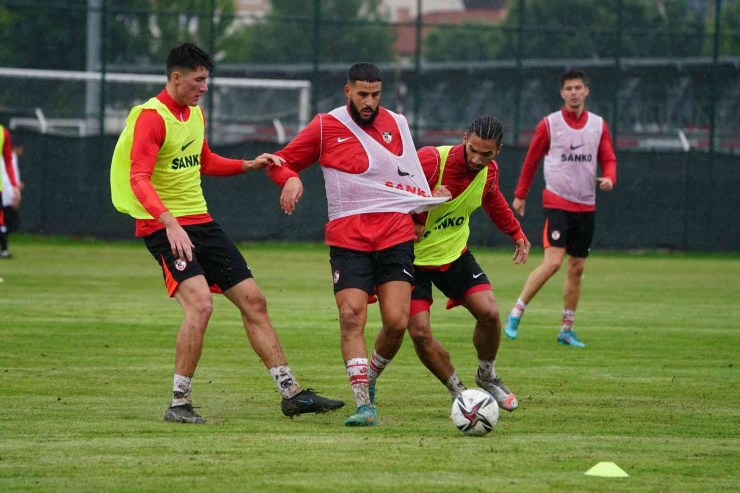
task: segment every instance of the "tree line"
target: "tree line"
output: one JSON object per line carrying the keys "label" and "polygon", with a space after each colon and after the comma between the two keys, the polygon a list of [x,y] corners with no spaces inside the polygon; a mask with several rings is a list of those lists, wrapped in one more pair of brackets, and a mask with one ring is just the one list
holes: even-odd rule
{"label": "tree line", "polygon": [[[107,63],[115,64],[161,64],[171,46],[186,40],[193,40],[214,52],[217,62],[275,64],[312,63],[317,55],[320,62],[392,61],[398,58],[393,47],[399,30],[385,21],[388,14],[379,0],[320,0],[320,25],[315,49],[314,1],[272,0],[271,12],[260,20],[236,15],[234,0],[106,0],[103,40]],[[617,38],[617,0],[524,0],[524,10],[519,12],[519,0],[510,0],[507,18],[498,26],[471,23],[460,26],[427,26],[423,42],[423,58],[428,61],[480,61],[513,59],[520,53],[525,58],[549,58],[610,59],[616,57],[681,57],[710,55],[713,48],[714,18],[691,10],[685,0],[621,0],[621,39]],[[86,55],[87,0],[7,0],[0,10],[0,65],[35,68],[85,70]],[[721,26],[720,55],[740,55],[740,1],[725,0]],[[519,31],[520,17],[524,27]]]}

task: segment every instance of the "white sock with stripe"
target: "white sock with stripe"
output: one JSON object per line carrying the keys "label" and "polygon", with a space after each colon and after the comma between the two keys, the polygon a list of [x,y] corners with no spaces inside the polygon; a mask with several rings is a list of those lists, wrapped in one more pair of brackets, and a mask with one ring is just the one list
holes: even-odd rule
{"label": "white sock with stripe", "polygon": [[514,317],[517,318],[521,318],[527,306],[527,304],[523,302],[524,301],[520,298],[519,297],[515,305],[510,314]]}
{"label": "white sock with stripe", "polygon": [[358,406],[370,404],[368,377],[368,362],[367,358],[354,358],[352,359],[346,360],[345,364],[347,371],[351,388],[352,388]]}
{"label": "white sock with stripe", "polygon": [[378,354],[375,350],[373,350],[372,357],[369,363],[368,370],[368,383],[370,387],[375,386],[376,381],[379,376],[390,362],[392,360],[384,358]]}
{"label": "white sock with stripe", "polygon": [[570,310],[564,309],[563,314],[562,323],[560,331],[561,332],[571,331],[574,323],[575,315],[575,310]]}

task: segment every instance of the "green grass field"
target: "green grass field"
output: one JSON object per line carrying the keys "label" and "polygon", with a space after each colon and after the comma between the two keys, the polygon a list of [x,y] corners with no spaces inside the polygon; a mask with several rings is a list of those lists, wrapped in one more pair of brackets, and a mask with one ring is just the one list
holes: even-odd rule
{"label": "green grass field", "polygon": [[[268,299],[271,315],[292,367],[302,385],[349,402],[340,413],[287,419],[279,412],[280,397],[267,372],[249,346],[235,308],[218,296],[194,386],[193,401],[213,424],[205,426],[172,425],[162,420],[172,386],[174,340],[182,317],[177,303],[166,296],[159,268],[141,243],[107,244],[30,238],[13,243],[15,259],[0,262],[0,441],[0,491],[131,491],[396,492],[593,491],[738,491],[740,481],[740,257],[594,255],[588,262],[576,328],[588,347],[582,350],[558,346],[555,341],[561,315],[562,272],[540,293],[526,313],[518,341],[503,340],[496,369],[519,398],[520,408],[512,414],[503,412],[496,430],[484,438],[465,437],[448,421],[449,398],[445,388],[419,363],[409,339],[378,384],[379,427],[349,430],[341,424],[354,408],[339,348],[338,326],[326,246],[243,245],[242,250]],[[460,377],[471,387],[477,362],[471,340],[473,321],[464,308],[446,311],[439,293],[432,313],[435,333],[451,352]],[[509,251],[473,250],[490,277],[503,312],[509,311],[528,273],[542,258],[536,251],[526,266],[513,266]],[[614,461],[631,476],[618,479],[596,478],[582,474],[599,461]],[[371,347],[379,322],[377,307],[372,305],[366,336]]]}

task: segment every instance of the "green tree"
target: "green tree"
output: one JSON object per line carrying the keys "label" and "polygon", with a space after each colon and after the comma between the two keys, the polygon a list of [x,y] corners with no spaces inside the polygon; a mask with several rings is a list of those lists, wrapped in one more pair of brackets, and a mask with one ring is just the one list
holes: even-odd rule
{"label": "green tree", "polygon": [[[141,64],[153,65],[160,74],[164,71],[164,62],[170,47],[185,41],[195,41],[207,50],[211,49],[211,25],[213,29],[215,55],[224,57],[223,49],[239,32],[230,28],[234,20],[234,0],[104,0],[105,17],[101,24],[103,38],[99,46],[105,48],[105,59],[110,70],[111,65],[130,64],[136,72]],[[0,63],[5,66],[45,69],[72,70],[87,70],[87,10],[88,0],[62,0],[53,3],[40,0],[29,0],[25,3],[0,8]],[[21,112],[29,112],[35,106],[54,116],[78,116],[81,108],[85,108],[85,92],[82,84],[70,82],[53,82],[30,79],[16,79],[6,81],[7,90],[0,94],[0,104]],[[107,106],[115,105],[117,97],[128,102],[132,91],[137,88],[127,86],[108,93]],[[216,6],[216,15],[211,16],[210,11],[212,4]]]}
{"label": "green tree", "polygon": [[7,66],[8,65],[12,65],[12,61],[15,59],[15,55],[12,37],[13,15],[9,9],[4,7],[0,9],[0,64]]}
{"label": "green tree", "polygon": [[[393,46],[395,38],[392,29],[384,25],[367,23],[382,21],[378,0],[320,0],[321,21],[319,45],[319,59],[324,62],[342,62],[362,60],[373,61],[391,61],[394,56]],[[307,63],[313,61],[313,0],[272,0],[272,10],[265,20],[246,29],[239,49],[231,51],[230,61],[239,61],[255,63]]]}
{"label": "green tree", "polygon": [[84,9],[87,0],[67,0],[63,5],[42,7],[38,2],[31,1],[25,7],[11,6],[6,8],[10,18],[12,27],[6,32],[4,41],[11,50],[2,50],[3,63],[18,67],[55,69],[84,70],[85,60],[86,16]]}
{"label": "green tree", "polygon": [[[617,55],[617,0],[563,0],[556,2],[545,0],[526,0],[524,14],[525,31],[523,56],[527,58],[612,58]],[[621,56],[626,57],[655,57],[700,55],[702,50],[703,23],[700,16],[689,9],[686,0],[665,0],[661,9],[654,0],[622,0],[622,22],[623,32]],[[499,58],[515,58],[517,50],[517,31],[519,16],[519,2],[512,2],[513,6],[503,26],[507,33],[499,53]]]}
{"label": "green tree", "polygon": [[[720,49],[719,54],[722,56],[735,56],[740,55],[740,1],[723,2],[723,7],[720,18]],[[713,52],[715,25],[715,18],[713,14],[707,17],[706,23],[708,35],[705,40],[704,49],[705,54],[711,56]]]}
{"label": "green tree", "polygon": [[[86,41],[86,0],[67,0],[64,4],[44,5],[34,0],[30,0],[22,5],[17,3],[0,9],[0,29],[1,35],[0,64],[20,68],[71,70],[84,70],[86,59],[85,45]],[[80,83],[63,83],[33,79],[8,78],[4,80],[4,89],[0,94],[0,106],[9,109],[9,113],[30,116],[34,108],[41,107],[46,113],[59,117],[72,116],[75,108],[84,107],[84,91],[79,91]]]}
{"label": "green tree", "polygon": [[439,27],[432,30],[426,35],[423,48],[423,53],[425,60],[435,62],[460,61],[481,61],[495,59],[501,47],[503,40],[502,30],[478,24],[467,24],[462,26],[450,27]]}
{"label": "green tree", "polygon": [[[234,0],[105,0],[106,15],[102,24],[106,57],[108,63],[162,63],[171,47],[185,41],[195,41],[207,50],[211,47],[211,18],[213,23],[215,55],[239,36],[238,29],[230,28],[235,21]],[[87,0],[64,0],[51,5],[32,0],[26,5],[0,8],[0,33],[1,38],[0,59],[4,65],[49,69],[85,70],[87,50]],[[209,15],[212,4],[216,7],[214,16]]]}
{"label": "green tree", "polygon": [[[224,51],[238,40],[240,33],[236,25],[234,0],[169,0],[163,1],[143,0],[107,0],[111,14],[107,20],[107,45],[108,61],[116,63],[133,63],[148,62],[161,65],[172,47],[186,41],[195,42],[217,59],[229,56]],[[211,17],[211,7],[215,7],[215,14]]]}

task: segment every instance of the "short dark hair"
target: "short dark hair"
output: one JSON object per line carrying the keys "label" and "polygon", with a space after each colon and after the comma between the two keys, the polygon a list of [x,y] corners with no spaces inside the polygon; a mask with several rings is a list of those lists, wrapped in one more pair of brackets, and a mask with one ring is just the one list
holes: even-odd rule
{"label": "short dark hair", "polygon": [[376,65],[365,62],[355,63],[349,70],[348,75],[348,80],[350,83],[354,83],[358,81],[369,82],[382,82],[380,70]]}
{"label": "short dark hair", "polygon": [[196,70],[201,67],[207,69],[210,73],[213,68],[213,60],[207,53],[195,44],[190,42],[186,42],[171,49],[167,58],[167,76],[169,81],[173,72],[177,69],[183,69]]}
{"label": "short dark hair", "polygon": [[501,122],[494,117],[488,115],[484,115],[476,118],[471,124],[468,130],[469,135],[475,134],[483,140],[494,140],[497,145],[501,145],[503,138],[503,126]]}
{"label": "short dark hair", "polygon": [[581,79],[586,87],[588,86],[588,82],[584,72],[580,70],[576,69],[569,69],[561,75],[560,81],[560,85],[561,89],[565,86],[566,81],[576,79]]}

